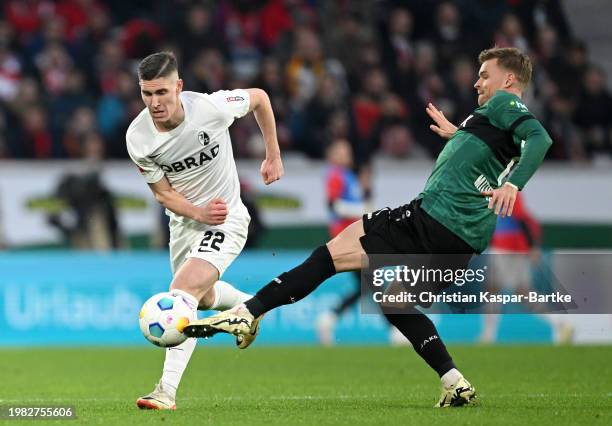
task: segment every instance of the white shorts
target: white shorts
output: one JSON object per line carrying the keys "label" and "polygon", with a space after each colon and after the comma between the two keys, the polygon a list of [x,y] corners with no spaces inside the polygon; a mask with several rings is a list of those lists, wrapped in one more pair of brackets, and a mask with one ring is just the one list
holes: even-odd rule
{"label": "white shorts", "polygon": [[191,220],[180,222],[171,218],[169,226],[170,232],[170,240],[169,244],[172,273],[174,274],[187,259],[193,257],[203,259],[215,266],[219,273],[219,279],[232,262],[240,253],[246,243],[250,218],[245,207],[241,206],[238,212],[227,217],[225,223],[218,225],[207,225]]}
{"label": "white shorts", "polygon": [[531,288],[532,282],[532,273],[531,262],[528,254],[524,253],[508,252],[497,250],[492,250],[489,257],[490,261],[490,276],[494,283],[501,289],[514,290],[521,288]]}

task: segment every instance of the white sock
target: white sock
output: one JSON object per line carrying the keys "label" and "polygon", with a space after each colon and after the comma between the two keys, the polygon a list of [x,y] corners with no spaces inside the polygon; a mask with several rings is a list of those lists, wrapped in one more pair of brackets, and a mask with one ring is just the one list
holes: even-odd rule
{"label": "white sock", "polygon": [[442,385],[446,388],[449,388],[457,383],[457,381],[463,377],[462,374],[455,368],[453,368],[447,372],[441,377],[441,381]]}
{"label": "white sock", "polygon": [[[185,342],[175,347],[166,349],[166,354],[161,381],[163,387],[172,397],[176,397],[176,392],[183,374],[192,355],[197,343],[197,338],[188,338]],[[184,297],[195,313],[197,308],[198,303],[197,299],[185,291],[174,289],[170,291],[173,294],[179,294]]]}
{"label": "white sock", "polygon": [[484,323],[482,331],[479,340],[483,343],[490,343],[494,342],[497,335],[498,326],[500,317],[499,314],[483,314],[483,319]]}
{"label": "white sock", "polygon": [[182,376],[195,349],[197,342],[197,338],[188,338],[185,342],[175,347],[166,349],[166,355],[164,363],[163,372],[161,380],[164,390],[168,392],[172,397],[176,397],[176,392]]}
{"label": "white sock", "polygon": [[227,282],[221,281],[217,281],[214,285],[215,297],[213,305],[208,309],[222,311],[232,308],[253,297],[237,289]]}

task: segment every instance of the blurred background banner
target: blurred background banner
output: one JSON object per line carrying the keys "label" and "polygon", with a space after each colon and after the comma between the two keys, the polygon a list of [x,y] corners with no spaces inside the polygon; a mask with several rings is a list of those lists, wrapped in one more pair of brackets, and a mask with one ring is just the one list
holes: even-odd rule
{"label": "blurred background banner", "polygon": [[[54,252],[31,252],[6,254],[0,257],[0,345],[16,346],[29,345],[149,345],[140,332],[137,320],[140,306],[152,294],[166,290],[171,278],[167,264],[167,254],[163,252],[135,253],[79,253],[58,251]],[[315,318],[338,302],[340,295],[349,291],[353,286],[351,274],[340,274],[327,281],[311,296],[294,305],[285,306],[267,314],[257,344],[317,344]],[[269,253],[244,252],[222,278],[246,292],[254,292],[273,277],[305,258],[309,252]],[[356,304],[337,323],[336,340],[338,344],[388,344],[391,338],[385,320],[379,315],[361,313]],[[535,343],[547,343],[552,341],[551,330],[545,322],[534,315],[502,315],[497,341],[508,343],[528,342]],[[482,325],[482,315],[431,315],[448,342],[477,342]],[[612,343],[612,315],[568,315],[575,326],[575,343]],[[206,340],[205,345],[231,344],[232,337]]]}
{"label": "blurred background banner", "polygon": [[[117,213],[118,227],[126,238],[144,236],[162,225],[160,208],[135,168],[128,162],[106,162],[103,167],[86,162],[11,162],[3,162],[0,171],[0,230],[4,235],[5,244],[12,247],[28,247],[61,243],[63,239],[62,231],[53,218],[70,224],[77,219],[75,211],[80,203],[93,204],[89,197],[98,197],[91,185],[92,176],[99,174],[99,181],[110,193]],[[554,227],[558,238],[571,240],[572,235],[563,235],[565,227],[582,228],[581,239],[598,239],[606,232],[612,248],[612,168],[592,168],[544,165],[524,192],[526,201],[539,220]],[[325,227],[328,216],[324,191],[312,190],[324,186],[325,163],[294,159],[286,162],[288,172],[282,180],[269,187],[264,186],[259,173],[259,162],[245,161],[238,163],[242,182],[248,185],[265,224],[272,230],[276,228],[309,226],[317,228]],[[429,174],[433,163],[426,161],[396,161],[383,159],[373,163],[372,194],[372,209],[395,205],[401,200],[409,200],[418,194]],[[82,183],[70,184],[70,178],[80,178]],[[564,245],[571,245],[571,241],[566,241]],[[599,196],[598,189],[604,191]]]}

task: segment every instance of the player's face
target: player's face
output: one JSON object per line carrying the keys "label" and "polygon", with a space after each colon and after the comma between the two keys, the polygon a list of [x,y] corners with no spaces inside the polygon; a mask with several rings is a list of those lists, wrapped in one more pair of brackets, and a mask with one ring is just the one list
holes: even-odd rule
{"label": "player's face", "polygon": [[352,153],[352,149],[350,144],[346,141],[342,140],[334,143],[329,152],[329,160],[330,162],[339,166],[347,168],[351,168],[353,164]]}
{"label": "player's face", "polygon": [[478,94],[478,105],[482,106],[494,95],[496,91],[509,87],[512,81],[511,77],[511,73],[498,66],[496,58],[483,62],[479,71],[479,78],[474,86]]}
{"label": "player's face", "polygon": [[182,89],[183,83],[181,79],[176,75],[172,75],[167,77],[162,77],[152,80],[140,80],[141,92],[141,96],[155,123],[164,123],[170,121],[181,109],[180,101],[178,96]]}

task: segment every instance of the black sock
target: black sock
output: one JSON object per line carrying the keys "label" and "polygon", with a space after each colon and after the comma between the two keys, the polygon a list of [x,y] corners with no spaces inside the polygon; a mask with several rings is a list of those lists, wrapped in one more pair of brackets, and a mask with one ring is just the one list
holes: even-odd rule
{"label": "black sock", "polygon": [[297,302],[312,292],[324,281],[336,273],[332,258],[326,245],[319,247],[313,251],[309,258],[299,265],[291,270],[280,275],[258,291],[253,298],[245,302],[247,308],[256,318],[266,312],[279,306]]}
{"label": "black sock", "polygon": [[355,290],[343,298],[340,303],[333,311],[336,316],[340,316],[345,310],[358,301],[361,296],[361,271],[353,271],[349,274],[353,275],[355,282]]}
{"label": "black sock", "polygon": [[359,290],[355,290],[355,291],[344,298],[341,302],[333,311],[334,312],[336,316],[340,316],[344,311],[356,302],[358,301],[361,296],[361,291]]}
{"label": "black sock", "polygon": [[456,367],[444,344],[439,336],[435,326],[427,316],[414,308],[402,309],[403,314],[385,314],[390,323],[399,329],[402,333],[412,344],[415,350],[427,363],[432,368],[438,373],[440,377],[450,370]]}

